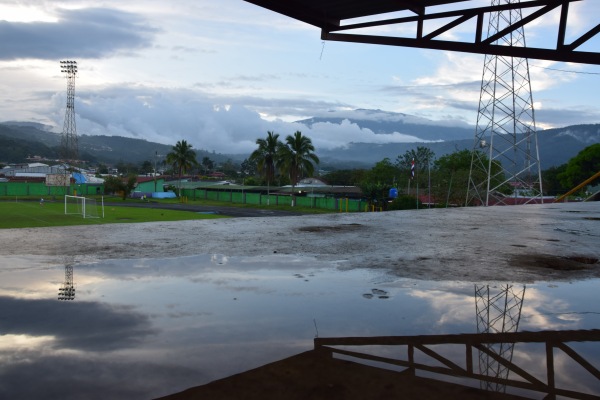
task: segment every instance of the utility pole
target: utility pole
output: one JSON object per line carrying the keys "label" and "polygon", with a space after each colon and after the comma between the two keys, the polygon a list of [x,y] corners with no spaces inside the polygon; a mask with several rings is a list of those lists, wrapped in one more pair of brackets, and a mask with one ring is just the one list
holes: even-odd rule
{"label": "utility pole", "polygon": [[427,160],[428,168],[428,208],[431,208],[431,179],[430,160],[430,153],[428,152]]}
{"label": "utility pole", "polygon": [[154,177],[154,191],[156,194],[157,190],[157,181],[156,177],[157,171],[157,163],[158,153],[159,152],[155,151],[154,164],[154,169],[153,173]]}

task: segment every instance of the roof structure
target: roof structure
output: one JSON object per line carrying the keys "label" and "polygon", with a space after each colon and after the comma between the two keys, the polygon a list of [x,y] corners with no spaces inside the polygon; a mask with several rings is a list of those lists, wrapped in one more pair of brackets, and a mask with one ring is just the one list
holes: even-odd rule
{"label": "roof structure", "polygon": [[424,14],[427,7],[470,1],[468,0],[372,0],[368,1],[360,0],[290,0],[283,2],[276,0],[246,0],[249,2],[271,10],[325,29],[329,26],[340,26],[340,21],[369,16],[407,10],[417,14]]}
{"label": "roof structure", "polygon": [[[285,0],[244,0],[254,4],[315,26],[321,29],[322,40],[364,43],[434,49],[514,57],[531,58],[600,65],[600,49],[592,51],[581,51],[580,47],[600,33],[600,23],[590,29],[570,43],[564,42],[569,23],[568,12],[571,2],[592,0],[528,0],[485,7],[469,7],[473,0]],[[556,24],[556,45],[548,48],[506,46],[499,43],[499,39],[557,9],[561,11],[559,21],[551,21]],[[484,38],[485,22],[492,12],[506,11],[513,9],[522,9],[524,17],[519,21],[515,21],[508,27],[494,36]],[[468,40],[441,40],[441,35],[460,25],[468,23],[474,26],[473,36]],[[392,25],[411,29],[415,33],[410,37],[386,36],[379,34],[368,34],[370,28],[386,27]],[[436,26],[431,32],[426,30],[427,23]],[[444,11],[431,10],[439,6],[443,6]]]}

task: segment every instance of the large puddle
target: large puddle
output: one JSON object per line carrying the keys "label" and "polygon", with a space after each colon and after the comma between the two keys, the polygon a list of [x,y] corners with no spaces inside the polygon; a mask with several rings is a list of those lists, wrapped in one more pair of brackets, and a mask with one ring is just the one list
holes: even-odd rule
{"label": "large puddle", "polygon": [[[65,266],[47,267],[21,259],[5,260],[0,271],[0,398],[123,399],[148,399],[173,393],[241,372],[312,349],[314,337],[364,337],[478,333],[504,319],[505,330],[531,331],[554,330],[583,330],[600,328],[599,280],[591,280],[568,283],[508,284],[493,283],[434,282],[400,279],[379,270],[338,270],[332,263],[321,264],[313,260],[280,256],[250,258],[213,255],[166,259],[113,260],[90,264],[65,261]],[[556,357],[554,363],[557,379],[577,390],[590,394],[600,394],[600,384],[595,376],[571,367],[564,358]],[[568,344],[596,368],[600,368],[600,348],[598,341]],[[513,357],[527,365],[534,352],[545,354],[545,349],[516,343]],[[546,372],[532,360],[529,367],[543,377]]]}

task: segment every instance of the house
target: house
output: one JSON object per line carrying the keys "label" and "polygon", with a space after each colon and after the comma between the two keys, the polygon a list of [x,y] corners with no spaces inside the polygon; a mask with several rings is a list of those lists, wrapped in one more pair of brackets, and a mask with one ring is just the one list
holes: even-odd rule
{"label": "house", "polygon": [[134,190],[131,194],[131,198],[140,198],[145,197],[149,198],[156,197],[164,197],[158,194],[160,193],[164,193],[163,187],[165,180],[164,176],[149,177],[145,176],[137,176],[136,182]]}

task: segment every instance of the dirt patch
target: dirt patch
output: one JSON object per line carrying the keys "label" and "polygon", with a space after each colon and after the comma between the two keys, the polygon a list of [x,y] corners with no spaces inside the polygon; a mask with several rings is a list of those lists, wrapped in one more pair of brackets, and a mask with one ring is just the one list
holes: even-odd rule
{"label": "dirt patch", "polygon": [[514,256],[511,261],[511,265],[521,267],[545,268],[548,269],[564,271],[574,271],[590,269],[599,267],[598,259],[594,257],[580,256],[571,256],[565,257],[549,255],[534,255],[525,254]]}

